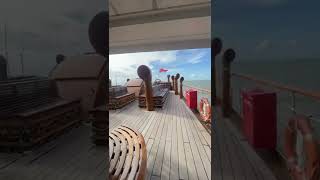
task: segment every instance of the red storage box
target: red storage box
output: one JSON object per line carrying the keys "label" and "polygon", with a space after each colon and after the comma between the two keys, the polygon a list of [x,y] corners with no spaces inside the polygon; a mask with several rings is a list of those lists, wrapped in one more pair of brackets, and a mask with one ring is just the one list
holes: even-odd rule
{"label": "red storage box", "polygon": [[243,128],[244,134],[250,144],[255,148],[272,149],[276,149],[277,135],[277,104],[276,93],[272,92],[266,92],[262,90],[258,89],[253,89],[255,90],[241,91],[242,101],[242,108]]}
{"label": "red storage box", "polygon": [[196,109],[197,107],[197,91],[195,90],[187,90],[186,93],[186,98],[187,106],[191,109]]}

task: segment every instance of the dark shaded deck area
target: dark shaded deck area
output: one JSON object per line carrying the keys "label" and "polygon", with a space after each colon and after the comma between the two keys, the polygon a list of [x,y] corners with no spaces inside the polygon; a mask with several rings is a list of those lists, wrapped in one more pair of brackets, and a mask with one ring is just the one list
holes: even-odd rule
{"label": "dark shaded deck area", "polygon": [[25,152],[24,154],[16,153],[0,153],[0,179],[3,180],[72,180],[105,180],[107,176],[106,170],[107,166],[107,147],[98,147],[93,144],[90,139],[91,133],[91,125],[83,125],[75,128],[54,140],[45,144],[40,147],[29,152]]}
{"label": "dark shaded deck area", "polygon": [[214,122],[212,135],[213,141],[213,179],[216,180],[276,180],[274,175],[265,163],[251,147],[246,140],[241,134],[237,128],[231,123],[230,119],[221,117],[220,108],[214,107],[216,118]]}

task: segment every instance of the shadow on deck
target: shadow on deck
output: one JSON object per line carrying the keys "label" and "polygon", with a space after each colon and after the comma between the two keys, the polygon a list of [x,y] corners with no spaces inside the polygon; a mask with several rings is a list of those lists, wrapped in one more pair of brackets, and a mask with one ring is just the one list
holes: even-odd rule
{"label": "shadow on deck", "polygon": [[91,134],[91,126],[87,125],[80,125],[80,127],[72,129],[71,131],[64,134],[56,139],[45,144],[40,147],[29,152],[25,152],[24,154],[16,153],[0,153],[0,179],[7,180],[22,180],[20,179],[29,180],[81,180],[104,180],[108,177],[106,172],[107,164],[107,146],[103,147],[98,147],[93,144],[90,138]]}
{"label": "shadow on deck", "polygon": [[213,174],[214,180],[232,180],[277,180],[273,173],[266,164],[251,147],[243,136],[236,127],[232,124],[231,120],[227,118],[224,118],[220,115],[222,114],[219,107],[214,107],[214,113],[216,117],[213,123],[212,133],[213,141]]}

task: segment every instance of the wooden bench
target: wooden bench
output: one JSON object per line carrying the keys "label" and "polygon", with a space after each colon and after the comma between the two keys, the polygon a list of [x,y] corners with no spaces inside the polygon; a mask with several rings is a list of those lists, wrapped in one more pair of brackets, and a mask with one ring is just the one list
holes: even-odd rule
{"label": "wooden bench", "polygon": [[[153,88],[153,98],[154,106],[160,108],[162,108],[166,100],[169,93],[169,89],[160,84],[159,85],[155,85],[151,88]],[[145,94],[143,94],[139,96],[139,107],[146,107],[146,103]]]}
{"label": "wooden bench", "polygon": [[147,163],[147,154],[145,142],[143,136],[138,132],[130,128],[124,126],[120,126],[112,131],[109,135],[109,179],[117,179],[140,180],[144,180],[145,178]]}
{"label": "wooden bench", "polygon": [[111,109],[117,109],[121,108],[134,101],[135,99],[135,93],[128,93],[127,88],[122,86],[117,86],[115,87],[109,88],[109,103],[108,108]]}
{"label": "wooden bench", "polygon": [[40,144],[49,140],[49,138],[53,137],[62,133],[62,132],[80,121],[80,114],[81,110],[80,105],[80,100],[67,101],[59,97],[54,82],[45,78],[29,78],[10,81],[0,83],[0,110],[1,108],[0,117],[0,149],[19,150],[23,150],[28,149],[37,144]]}

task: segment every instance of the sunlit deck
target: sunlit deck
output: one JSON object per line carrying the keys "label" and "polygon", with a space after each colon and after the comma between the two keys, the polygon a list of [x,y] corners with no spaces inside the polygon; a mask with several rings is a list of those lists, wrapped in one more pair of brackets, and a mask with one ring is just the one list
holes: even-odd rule
{"label": "sunlit deck", "polygon": [[148,112],[144,109],[140,109],[136,102],[131,104],[120,110],[110,112],[110,121],[109,126],[110,131],[119,125],[126,125],[140,131],[144,137],[146,142],[148,154],[147,159],[147,175],[146,179],[190,179],[194,180],[199,179],[211,179],[211,139],[210,135],[201,124],[196,117],[187,107],[185,103],[172,93],[170,93],[163,108]]}
{"label": "sunlit deck", "polygon": [[72,129],[71,131],[44,145],[39,148],[24,154],[14,153],[0,153],[0,179],[7,180],[53,180],[105,180],[107,177],[107,147],[98,147],[93,144],[90,139],[91,133],[91,126],[87,125],[81,125],[80,127]]}

